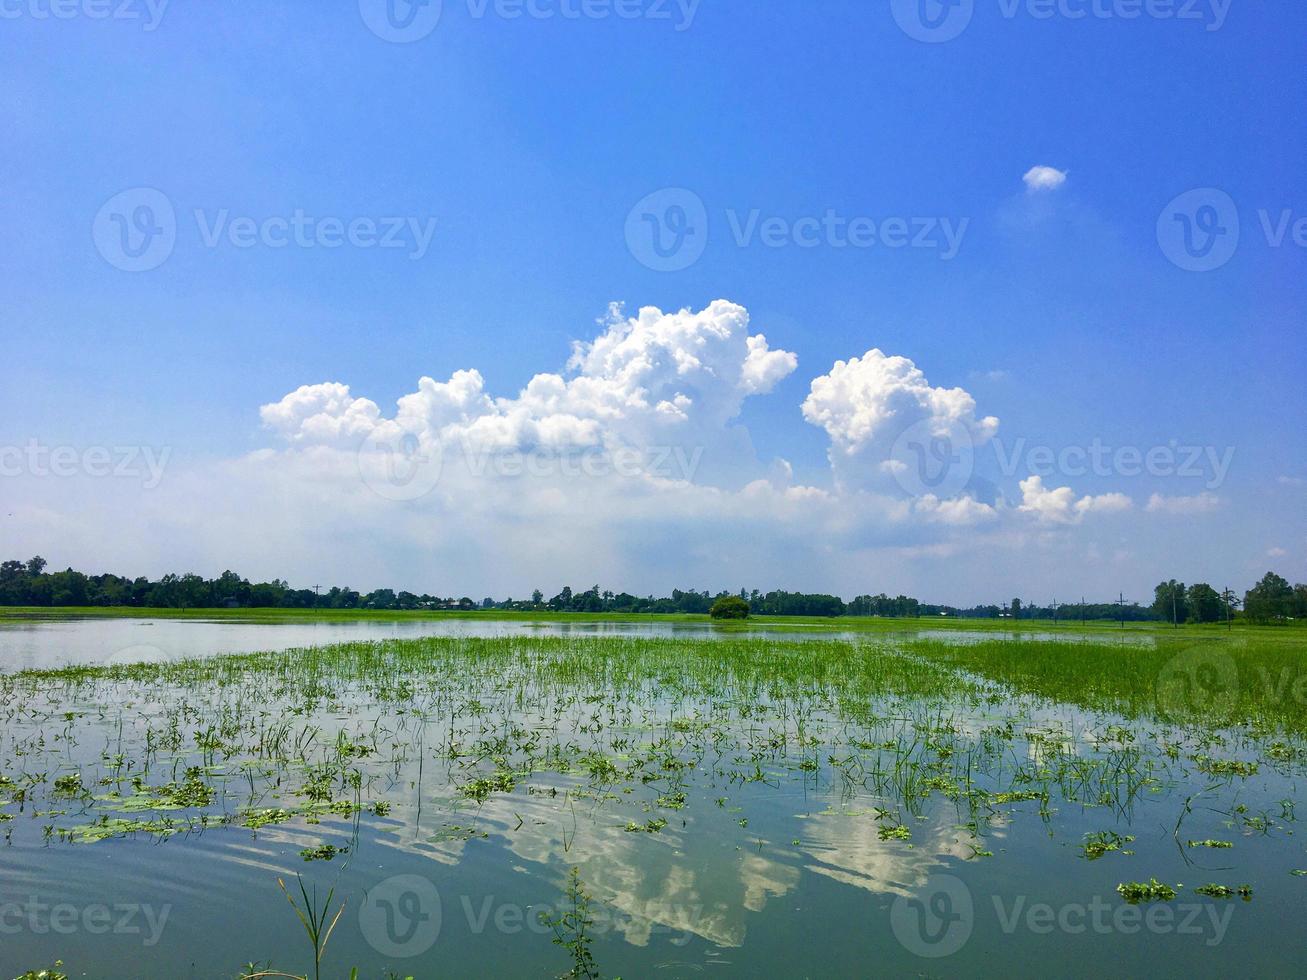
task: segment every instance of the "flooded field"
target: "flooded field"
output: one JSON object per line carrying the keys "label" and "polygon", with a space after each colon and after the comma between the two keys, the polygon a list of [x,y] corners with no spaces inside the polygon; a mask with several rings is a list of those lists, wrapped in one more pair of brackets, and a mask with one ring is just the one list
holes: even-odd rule
{"label": "flooded field", "polygon": [[[853,641],[865,636],[867,625],[881,628],[886,622],[862,619],[777,621],[727,625],[701,619],[684,620],[662,617],[636,617],[626,620],[415,616],[411,618],[283,618],[273,609],[271,619],[228,617],[220,619],[192,618],[27,616],[0,619],[0,672],[80,666],[101,666],[121,663],[158,662],[233,653],[264,652],[351,642],[432,637],[483,638],[538,636],[715,639],[757,636],[780,640],[821,638]],[[1072,627],[1013,631],[949,629],[889,622],[893,638],[941,639],[956,644],[996,638],[1057,639],[1065,642],[1100,641],[1153,645],[1153,635],[1132,630],[1118,635],[1113,631],[1078,632]]]}
{"label": "flooded field", "polygon": [[1145,642],[984,634],[807,636],[668,631],[665,636],[510,627],[501,634],[376,638],[271,652],[183,658],[162,642],[163,658],[5,672],[0,678],[0,930],[0,960],[11,975],[61,960],[70,976],[230,978],[270,971],[313,977],[501,976],[506,977],[1030,975],[1057,961],[1060,973],[1286,975],[1298,968],[1307,859],[1294,812],[1304,770],[1303,647],[1290,636],[1151,634]]}

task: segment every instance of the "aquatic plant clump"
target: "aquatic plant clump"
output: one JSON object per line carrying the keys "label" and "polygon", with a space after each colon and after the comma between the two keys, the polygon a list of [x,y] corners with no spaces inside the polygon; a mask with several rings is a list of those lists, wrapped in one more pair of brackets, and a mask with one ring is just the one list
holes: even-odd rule
{"label": "aquatic plant clump", "polygon": [[1176,897],[1176,890],[1169,885],[1159,882],[1156,878],[1152,878],[1147,882],[1128,882],[1118,885],[1116,890],[1127,903],[1136,904],[1145,902],[1170,901]]}

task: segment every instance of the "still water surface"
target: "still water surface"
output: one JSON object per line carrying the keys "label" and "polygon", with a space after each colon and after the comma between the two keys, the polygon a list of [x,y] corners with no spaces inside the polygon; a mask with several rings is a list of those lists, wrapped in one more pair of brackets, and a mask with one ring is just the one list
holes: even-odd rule
{"label": "still water surface", "polygon": [[[560,622],[467,618],[325,622],[258,622],[120,618],[88,618],[80,619],[0,621],[0,671],[158,661],[222,654],[282,650],[368,640],[409,639],[423,637],[591,636],[706,639],[753,636],[785,640],[808,639],[866,639],[866,633],[823,626],[722,627],[709,622],[651,620],[647,622]],[[894,632],[897,638],[938,638],[950,642],[965,642],[988,638],[1058,639],[1065,641],[1092,641],[1095,637],[1077,633],[968,631],[924,628]],[[1111,642],[1152,643],[1146,634],[1127,634]]]}
{"label": "still water surface", "polygon": [[[5,674],[0,805],[0,965],[14,974],[62,958],[72,976],[232,978],[248,961],[310,971],[305,937],[276,880],[346,905],[323,962],[323,977],[455,976],[554,977],[575,964],[538,915],[568,912],[571,868],[588,897],[593,971],[606,977],[1281,975],[1299,972],[1305,879],[1289,872],[1307,865],[1293,815],[1301,765],[1267,758],[1244,732],[1197,733],[1111,716],[948,675],[903,655],[883,636],[742,639],[693,626],[449,622],[288,625],[93,620],[3,631],[7,664],[59,654],[82,663],[145,644],[170,655],[421,635],[433,627],[459,634],[499,630],[507,642],[399,644],[320,657],[299,653],[234,673],[213,665],[40,683]],[[1129,906],[1116,886],[1153,877],[1181,887],[1174,901]],[[1254,900],[1204,898],[1191,889],[1206,882],[1255,885]],[[1203,758],[1261,759],[1251,775],[1212,774]],[[1115,845],[1095,861],[1085,855],[1087,834]],[[1225,850],[1188,845],[1189,840],[1231,842]]]}

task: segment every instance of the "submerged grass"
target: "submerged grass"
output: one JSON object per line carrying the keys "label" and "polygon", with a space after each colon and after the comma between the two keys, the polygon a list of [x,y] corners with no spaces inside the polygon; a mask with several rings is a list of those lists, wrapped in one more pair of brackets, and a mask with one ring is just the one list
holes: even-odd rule
{"label": "submerged grass", "polygon": [[936,663],[951,665],[1018,690],[1092,710],[1107,710],[1133,718],[1146,718],[1219,727],[1242,723],[1260,730],[1282,729],[1298,733],[1307,732],[1307,639],[1300,631],[1265,631],[1157,634],[1150,644],[1101,642],[1093,644],[1051,641],[1037,642],[983,638],[965,645],[916,640],[905,647]]}
{"label": "submerged grass", "polygon": [[[1181,858],[1229,845],[1206,834],[1267,841],[1293,821],[1293,800],[1266,794],[1304,775],[1307,700],[1295,694],[1307,656],[1293,639],[1236,633],[1195,644],[1180,633],[1135,643],[965,636],[966,642],[870,635],[859,639],[539,637],[422,638],[143,664],[61,668],[0,675],[0,831],[7,839],[73,847],[131,836],[178,841],[202,833],[267,834],[294,827],[293,860],[345,864],[358,852],[359,827],[421,829],[421,846],[520,834],[556,833],[567,860],[589,840],[617,836],[637,847],[660,848],[708,828],[752,853],[781,845],[768,839],[761,800],[813,796],[823,819],[847,821],[867,848],[897,853],[930,846],[935,821],[950,826],[970,858],[992,858],[1028,827],[1106,865],[1136,861],[1128,825],[1140,806],[1156,806]],[[552,922],[578,976],[592,976],[587,893],[571,878],[570,915]],[[302,898],[318,957],[334,924],[306,893]],[[1121,885],[1124,901],[1167,900],[1168,886],[1153,879]],[[422,805],[439,812],[435,828],[416,819]],[[1093,833],[1075,821],[1093,813]]]}

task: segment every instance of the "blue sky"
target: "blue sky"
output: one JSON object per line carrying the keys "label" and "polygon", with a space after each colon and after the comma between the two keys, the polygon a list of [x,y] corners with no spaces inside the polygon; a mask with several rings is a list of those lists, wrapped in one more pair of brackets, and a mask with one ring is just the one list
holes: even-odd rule
{"label": "blue sky", "polygon": [[[6,338],[0,445],[168,447],[169,478],[149,492],[127,480],[6,471],[5,553],[39,550],[54,562],[153,574],[179,566],[461,591],[457,574],[496,596],[552,574],[640,590],[747,585],[900,591],[959,601],[1047,588],[1144,591],[1163,575],[1243,586],[1268,566],[1307,579],[1303,413],[1304,252],[1291,223],[1305,216],[1302,136],[1307,95],[1300,48],[1307,12],[1296,5],[1174,4],[1192,17],[1127,16],[1144,4],[976,0],[960,36],[936,43],[909,36],[914,4],[627,1],[625,19],[611,5],[542,2],[519,18],[513,5],[446,1],[431,33],[403,44],[378,37],[376,3],[137,3],[104,20],[86,0],[48,18],[48,0],[11,0],[0,23],[0,112],[6,137],[0,160],[0,291]],[[703,482],[732,492],[789,461],[789,485],[837,494],[831,509],[857,526],[766,510],[724,533],[720,555],[696,547],[715,518],[694,502],[664,499],[665,514],[612,510],[609,521],[577,524],[572,557],[560,565],[546,540],[478,524],[488,548],[530,551],[523,570],[438,534],[462,508],[453,495],[371,511],[320,498],[336,517],[330,541],[297,524],[271,550],[261,529],[197,528],[186,511],[210,492],[259,512],[296,507],[304,441],[267,425],[259,410],[304,385],[338,381],[389,416],[418,380],[476,368],[489,395],[512,399],[538,372],[566,374],[571,342],[597,338],[608,303],[699,311],[721,298],[748,310],[748,332],[795,356],[797,367],[741,401],[725,428],[748,431],[748,456],[710,455]],[[989,441],[978,448],[971,497],[1002,512],[977,524],[919,528],[885,501],[886,487],[842,482],[827,453],[840,437],[803,417],[811,381],[872,348],[910,359],[934,387],[969,392],[978,418],[997,417],[1001,446],[1196,446],[1236,452],[1219,487],[1206,478],[1049,472],[1043,486],[1131,499],[1130,514],[1030,510],[1017,472],[995,472]],[[435,221],[429,245],[396,248],[205,245],[216,220],[288,218],[298,211],[315,218]],[[839,247],[823,232],[811,247],[739,242],[732,225],[835,217],[966,229],[952,258],[939,247]],[[175,209],[175,243],[158,268],[131,273],[107,261],[92,230],[107,201],[138,187],[160,191]],[[685,269],[649,269],[625,232],[635,202],[673,187],[703,204],[705,248]],[[1193,272],[1171,261],[1157,226],[1179,194],[1206,187],[1223,192],[1212,213],[1238,215],[1238,249],[1217,269]],[[279,454],[277,490],[241,468],[250,454]],[[1032,189],[1022,179],[1036,165],[1058,170],[1057,186]],[[759,534],[777,542],[764,553],[729,547]],[[1267,235],[1289,212],[1291,222],[1278,246]],[[577,517],[564,503],[554,517],[564,527]],[[887,495],[914,506],[901,483]]]}

